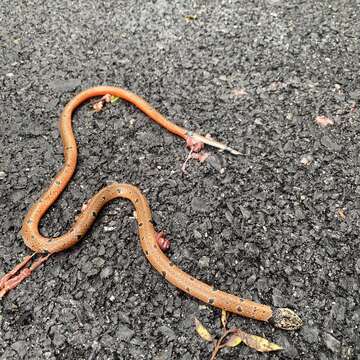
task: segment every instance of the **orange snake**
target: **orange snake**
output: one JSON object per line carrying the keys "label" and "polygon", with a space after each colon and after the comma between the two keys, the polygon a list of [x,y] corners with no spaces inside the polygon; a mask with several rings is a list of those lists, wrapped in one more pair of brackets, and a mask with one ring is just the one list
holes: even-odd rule
{"label": "orange snake", "polygon": [[56,238],[48,238],[41,235],[39,231],[39,224],[43,216],[54,203],[70,181],[75,170],[77,162],[77,146],[72,127],[72,115],[76,108],[84,102],[94,97],[110,94],[132,103],[154,121],[170,132],[186,140],[190,137],[195,141],[207,143],[237,155],[235,150],[215,141],[190,132],[166,119],[149,104],[138,96],[121,88],[106,86],[99,86],[83,91],[72,99],[66,106],[62,113],[59,124],[61,136],[64,148],[64,165],[50,185],[40,198],[30,209],[25,217],[22,229],[22,234],[25,244],[36,253],[56,253],[69,248],[78,242],[89,230],[103,206],[110,201],[116,198],[125,198],[131,201],[136,210],[140,241],[143,252],[150,263],[165,279],[176,287],[208,304],[242,316],[272,323],[275,326],[283,329],[292,330],[299,328],[303,322],[292,310],[284,308],[274,308],[232,295],[219,290],[196,279],[175,266],[160,248],[156,240],[156,232],[153,225],[151,211],[145,197],[137,187],[128,184],[114,183],[104,188],[94,195],[87,204],[86,208],[75,221],[70,230],[65,234]]}

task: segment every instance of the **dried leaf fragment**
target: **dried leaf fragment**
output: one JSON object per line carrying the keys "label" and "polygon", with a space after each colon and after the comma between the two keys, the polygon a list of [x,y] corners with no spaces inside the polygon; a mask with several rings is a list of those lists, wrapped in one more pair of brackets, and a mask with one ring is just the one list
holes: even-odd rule
{"label": "dried leaf fragment", "polygon": [[223,309],[222,308],[221,315],[221,322],[224,329],[226,329],[227,323],[228,313]]}
{"label": "dried leaf fragment", "polygon": [[239,336],[246,345],[260,352],[266,352],[282,350],[282,347],[274,343],[270,342],[264,338],[258,336],[252,335],[240,330],[237,330],[236,335]]}
{"label": "dried leaf fragment", "polygon": [[213,337],[212,336],[209,332],[202,324],[197,318],[194,318],[194,322],[196,327],[196,330],[200,337],[206,341],[211,342],[213,341]]}
{"label": "dried leaf fragment", "polygon": [[333,120],[327,117],[322,115],[323,116],[318,116],[315,118],[315,122],[322,127],[325,127],[329,125],[334,125],[334,124]]}
{"label": "dried leaf fragment", "polygon": [[338,214],[339,219],[342,221],[344,221],[346,218],[345,209],[341,208],[339,208],[337,212]]}
{"label": "dried leaf fragment", "polygon": [[187,15],[183,17],[185,18],[184,19],[188,22],[192,21],[197,20],[197,15]]}
{"label": "dried leaf fragment", "polygon": [[235,347],[242,343],[243,341],[241,337],[235,334],[232,334],[223,344],[224,346],[229,347]]}
{"label": "dried leaf fragment", "polygon": [[239,97],[247,95],[247,93],[245,89],[243,88],[235,88],[232,90],[232,94],[236,97]]}
{"label": "dried leaf fragment", "polygon": [[300,161],[302,165],[307,166],[308,166],[312,163],[313,159],[313,156],[309,154],[307,154],[302,157]]}

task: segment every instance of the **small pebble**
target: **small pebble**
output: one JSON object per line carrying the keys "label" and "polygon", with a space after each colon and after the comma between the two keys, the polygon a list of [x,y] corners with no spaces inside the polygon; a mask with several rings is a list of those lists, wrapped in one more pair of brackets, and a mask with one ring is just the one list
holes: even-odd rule
{"label": "small pebble", "polygon": [[135,332],[126,326],[124,325],[119,325],[116,332],[116,337],[121,340],[127,340],[127,341],[131,339],[135,333]]}
{"label": "small pebble", "polygon": [[100,273],[100,278],[102,279],[106,279],[110,277],[113,273],[113,268],[110,266],[106,266],[108,267],[103,268]]}
{"label": "small pebble", "polygon": [[200,258],[198,262],[200,267],[200,268],[205,269],[209,268],[210,262],[210,258],[206,256],[204,256]]}
{"label": "small pebble", "polygon": [[335,142],[330,139],[327,135],[324,135],[321,139],[321,144],[327,148],[328,150],[337,152],[341,151],[342,147]]}
{"label": "small pebble", "polygon": [[54,347],[60,347],[64,344],[66,340],[65,336],[57,332],[58,333],[55,333],[52,343],[56,346]]}
{"label": "small pebble", "polygon": [[304,155],[301,159],[300,161],[302,165],[307,166],[309,166],[313,161],[313,156],[308,154],[309,155]]}
{"label": "small pebble", "polygon": [[102,268],[105,262],[105,260],[104,259],[100,257],[97,257],[93,259],[92,262],[93,265],[98,268]]}
{"label": "small pebble", "polygon": [[324,341],[327,348],[331,350],[332,352],[337,353],[340,351],[341,345],[340,341],[335,338],[335,337],[328,333],[325,333],[323,336]]}
{"label": "small pebble", "polygon": [[200,211],[205,212],[209,209],[208,208],[206,201],[200,198],[196,197],[194,197],[191,202],[191,205],[194,211]]}
{"label": "small pebble", "polygon": [[304,337],[305,341],[306,341],[309,343],[317,343],[319,340],[319,332],[318,328],[314,327],[309,327],[311,326],[304,325],[304,326],[302,329],[302,333]]}
{"label": "small pebble", "polygon": [[242,206],[240,206],[240,208],[242,215],[246,220],[250,219],[251,215],[251,212],[249,210]]}
{"label": "small pebble", "polygon": [[360,274],[360,259],[359,257],[356,261],[355,266],[355,270],[357,274]]}
{"label": "small pebble", "polygon": [[[172,355],[173,349],[173,343],[170,343],[166,348],[166,349],[162,351],[157,355],[154,358],[154,360],[171,360],[173,359]],[[181,358],[184,359],[184,357]]]}
{"label": "small pebble", "polygon": [[169,340],[173,340],[176,339],[176,335],[174,331],[170,328],[164,325],[158,328],[158,331]]}
{"label": "small pebble", "polygon": [[272,300],[273,305],[277,307],[282,307],[286,306],[286,300],[279,289],[275,288],[274,287],[273,293]]}
{"label": "small pebble", "polygon": [[116,229],[114,228],[116,227],[105,226],[104,227],[104,232],[110,232]]}
{"label": "small pebble", "polygon": [[222,161],[221,161],[219,156],[215,155],[212,155],[207,158],[208,163],[216,170],[221,173],[223,172],[223,166]]}
{"label": "small pebble", "polygon": [[24,358],[28,350],[28,345],[26,341],[21,341],[21,340],[16,342],[11,345],[11,348],[16,351],[19,357],[20,358]]}

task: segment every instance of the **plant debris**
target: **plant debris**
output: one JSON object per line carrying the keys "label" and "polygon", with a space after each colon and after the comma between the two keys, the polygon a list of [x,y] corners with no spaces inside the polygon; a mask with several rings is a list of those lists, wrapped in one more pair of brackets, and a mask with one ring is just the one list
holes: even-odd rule
{"label": "plant debris", "polygon": [[247,346],[252,348],[259,352],[269,352],[282,350],[282,347],[276,344],[271,342],[264,338],[255,335],[249,334],[237,328],[227,329],[227,325],[228,315],[226,311],[222,309],[221,316],[222,334],[219,339],[215,339],[200,321],[196,318],[194,319],[196,328],[195,327],[196,331],[203,340],[213,343],[213,349],[210,360],[215,360],[218,353],[222,348],[227,347],[232,348],[237,346],[243,343]]}

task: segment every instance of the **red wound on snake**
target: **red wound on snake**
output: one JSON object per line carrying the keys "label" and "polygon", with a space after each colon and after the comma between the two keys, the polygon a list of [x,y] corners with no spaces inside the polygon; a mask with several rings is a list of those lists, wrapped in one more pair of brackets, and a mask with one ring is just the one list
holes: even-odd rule
{"label": "red wound on snake", "polygon": [[190,151],[184,163],[183,162],[182,171],[187,174],[186,167],[186,166],[188,162],[191,158],[193,158],[201,162],[205,161],[208,157],[208,153],[201,150],[204,148],[204,143],[201,141],[195,140],[192,136],[188,135],[185,140],[186,140],[186,147],[190,149]]}
{"label": "red wound on snake", "polygon": [[190,149],[191,152],[197,153],[201,151],[204,147],[204,143],[203,142],[194,140],[191,136],[187,136],[186,139],[186,147]]}
{"label": "red wound on snake", "polygon": [[167,240],[163,231],[156,233],[156,240],[160,248],[163,252],[167,252],[170,248],[170,242],[168,239]]}

